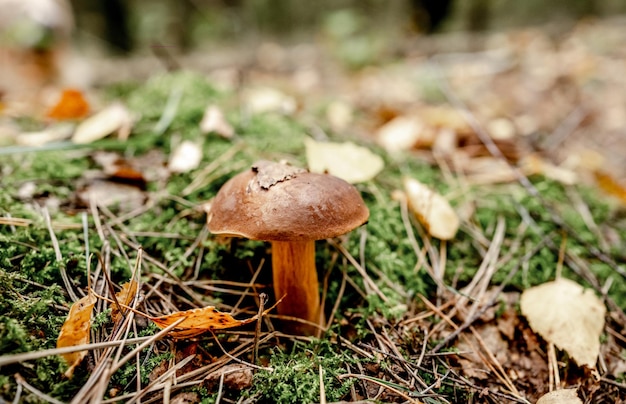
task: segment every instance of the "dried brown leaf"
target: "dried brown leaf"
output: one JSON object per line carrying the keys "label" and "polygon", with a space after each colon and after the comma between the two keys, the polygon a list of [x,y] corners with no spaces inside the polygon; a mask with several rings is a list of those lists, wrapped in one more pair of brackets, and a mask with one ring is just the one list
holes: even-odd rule
{"label": "dried brown leaf", "polygon": [[212,305],[207,307],[178,312],[158,317],[149,317],[158,327],[164,328],[182,319],[184,320],[171,330],[169,335],[176,339],[191,338],[212,330],[224,329],[236,327],[253,322],[258,318],[258,315],[244,320],[237,320],[229,314],[221,312],[216,309]]}
{"label": "dried brown leaf", "polygon": [[[129,306],[133,300],[136,294],[138,286],[136,280],[130,280],[132,281],[123,284],[120,291],[115,294],[117,302],[124,306]],[[113,303],[111,311],[111,317],[114,323],[118,323],[122,319],[124,314],[126,310],[119,307]]]}
{"label": "dried brown leaf", "polygon": [[[96,296],[89,292],[89,294],[75,302],[70,309],[68,316],[61,329],[57,342],[57,348],[80,345],[89,343],[90,334],[91,314],[96,301]],[[66,377],[71,378],[75,369],[80,363],[87,353],[87,351],[78,351],[61,355],[69,365],[68,369],[65,373]]]}

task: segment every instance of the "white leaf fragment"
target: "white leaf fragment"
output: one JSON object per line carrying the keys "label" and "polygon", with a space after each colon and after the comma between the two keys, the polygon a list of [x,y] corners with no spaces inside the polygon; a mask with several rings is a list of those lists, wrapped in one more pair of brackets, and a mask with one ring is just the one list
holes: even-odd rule
{"label": "white leaf fragment", "polygon": [[404,178],[404,187],[408,202],[410,208],[431,236],[444,240],[452,239],[457,233],[460,223],[459,218],[449,203],[447,199],[420,182],[411,178]]}
{"label": "white leaf fragment", "polygon": [[183,141],[174,151],[170,157],[168,165],[170,171],[176,173],[182,173],[190,171],[198,167],[202,159],[202,151],[199,145],[190,141]]}
{"label": "white leaf fragment", "polygon": [[16,142],[18,145],[35,147],[42,146],[48,143],[60,141],[68,139],[72,134],[74,128],[74,124],[61,124],[49,127],[41,131],[35,132],[27,132],[19,134],[16,138]]}
{"label": "white leaf fragment", "polygon": [[310,138],[305,138],[305,144],[306,154],[309,170],[316,173],[327,173],[340,178],[350,183],[355,183],[364,182],[372,179],[383,169],[384,165],[383,159],[366,148],[355,144],[351,142],[340,143],[324,142],[318,142]]}
{"label": "white leaf fragment", "polygon": [[554,343],[556,347],[566,351],[580,366],[585,365],[594,370],[601,346],[599,339],[604,327],[604,319],[606,308],[600,299],[590,290],[585,290],[582,286],[571,280],[561,278],[526,290],[521,294],[520,305],[522,314],[527,318],[531,328],[543,337],[546,341]]}
{"label": "white leaf fragment", "polygon": [[101,139],[117,131],[121,138],[126,138],[130,132],[132,125],[132,116],[129,110],[123,105],[119,103],[115,103],[86,119],[77,127],[71,140],[75,143],[80,144],[87,144]]}
{"label": "white leaf fragment", "polygon": [[209,105],[206,109],[200,124],[200,128],[203,133],[209,133],[213,132],[225,138],[232,138],[234,134],[234,129],[226,119],[221,109],[215,105]]}
{"label": "white leaf fragment", "polygon": [[[379,144],[386,150],[391,153],[408,150],[425,140],[424,137],[426,134],[423,124],[419,118],[410,116],[398,116],[379,128],[376,134],[376,138]],[[433,141],[429,137],[428,142]]]}
{"label": "white leaf fragment", "polygon": [[278,112],[288,115],[294,113],[297,106],[294,98],[285,94],[278,90],[270,87],[260,87],[256,88],[251,88],[244,92],[244,103],[252,115],[267,112]]}

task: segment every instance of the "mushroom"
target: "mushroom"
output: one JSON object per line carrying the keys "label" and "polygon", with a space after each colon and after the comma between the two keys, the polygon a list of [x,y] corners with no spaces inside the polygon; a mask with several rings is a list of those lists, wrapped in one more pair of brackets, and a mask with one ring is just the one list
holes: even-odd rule
{"label": "mushroom", "polygon": [[[207,220],[208,228],[213,234],[271,241],[272,253],[273,285],[276,298],[284,297],[277,309],[279,314],[298,318],[321,326],[325,320],[320,308],[319,285],[315,262],[315,240],[331,238],[347,233],[368,221],[369,212],[359,192],[354,186],[339,178],[326,174],[311,173],[306,170],[281,163],[259,161],[249,169],[237,175],[224,184],[214,199]],[[319,328],[297,322],[284,323],[286,331],[313,336],[319,332]]]}

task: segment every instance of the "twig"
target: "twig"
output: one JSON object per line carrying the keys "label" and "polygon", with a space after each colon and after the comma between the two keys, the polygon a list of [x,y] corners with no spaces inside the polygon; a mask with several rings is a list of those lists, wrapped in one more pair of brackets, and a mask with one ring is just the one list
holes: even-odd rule
{"label": "twig", "polygon": [[176,374],[177,371],[182,368],[194,359],[195,353],[186,357],[182,360],[171,367],[166,371],[145,387],[141,391],[137,392],[133,398],[126,403],[131,404],[138,402],[140,398],[144,396],[147,393],[156,389],[162,383]]}
{"label": "twig", "polygon": [[259,296],[258,320],[255,327],[254,344],[252,363],[256,365],[258,360],[259,339],[261,331],[261,324],[262,326],[261,318],[264,311],[264,307],[267,300],[267,295],[262,292]]}
{"label": "twig", "polygon": [[322,363],[318,364],[319,375],[320,393],[320,404],[325,404],[327,403],[326,398],[326,394],[323,376],[323,369],[321,364]]}
{"label": "twig", "polygon": [[[119,341],[107,341],[103,342],[89,344],[85,344],[60,348],[55,348],[37,351],[33,351],[24,353],[0,356],[0,367],[11,364],[29,361],[55,355],[61,355],[86,350],[92,350],[105,348],[113,346],[119,345]],[[136,343],[140,343],[153,337],[147,337],[138,337],[125,340],[128,345]]]}
{"label": "twig", "polygon": [[183,94],[181,86],[176,85],[171,90],[162,114],[159,120],[154,127],[153,130],[156,134],[160,135],[164,133],[171,123],[175,117]]}
{"label": "twig", "polygon": [[387,302],[388,298],[386,297],[367,273],[365,269],[361,266],[347,250],[344,246],[338,243],[333,240],[328,240],[328,242],[340,251],[357,270],[363,278],[364,284],[370,288],[380,297],[383,302]]}
{"label": "twig", "polygon": [[511,270],[503,282],[498,287],[488,302],[484,303],[482,309],[474,313],[474,315],[467,318],[462,325],[458,326],[453,332],[449,334],[430,351],[431,354],[437,352],[455,338],[463,331],[473,324],[478,318],[483,315],[486,310],[494,305],[496,299],[512,279],[524,262],[526,262],[540,250],[545,244],[548,238],[547,235],[544,239],[522,257]]}
{"label": "twig", "polygon": [[253,368],[259,370],[264,370],[272,372],[274,368],[261,366],[251,363],[247,362],[234,356],[226,351],[219,341],[216,334],[211,330],[211,332],[213,336],[216,343],[225,355],[232,360],[241,364],[252,367]]}
{"label": "twig", "polygon": [[26,381],[18,372],[13,376],[18,384],[35,395],[39,398],[53,404],[63,404],[62,402],[44,393],[37,389],[33,386],[26,382]]}
{"label": "twig", "polygon": [[65,265],[62,262],[62,256],[59,244],[53,229],[52,229],[50,216],[47,207],[43,207],[42,211],[50,236],[55,253],[55,257],[59,267],[59,270],[69,296],[72,301],[75,302],[79,299],[75,293],[66,271]]}
{"label": "twig", "polygon": [[362,374],[349,373],[345,374],[341,374],[337,376],[340,379],[351,377],[367,381],[373,383],[398,395],[411,403],[418,404],[423,404],[423,402],[413,398],[401,391],[391,386],[387,383],[376,378]]}

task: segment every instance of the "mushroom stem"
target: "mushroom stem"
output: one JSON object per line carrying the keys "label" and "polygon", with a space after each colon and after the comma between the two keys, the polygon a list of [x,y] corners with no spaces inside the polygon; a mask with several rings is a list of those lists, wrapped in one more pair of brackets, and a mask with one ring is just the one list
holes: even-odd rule
{"label": "mushroom stem", "polygon": [[[274,292],[277,300],[284,296],[283,301],[276,307],[279,314],[303,319],[316,324],[322,324],[323,320],[320,311],[319,283],[315,263],[315,241],[272,241],[272,260]],[[318,335],[319,330],[312,326],[300,323],[291,322],[288,326],[289,330],[295,333],[309,335]]]}

